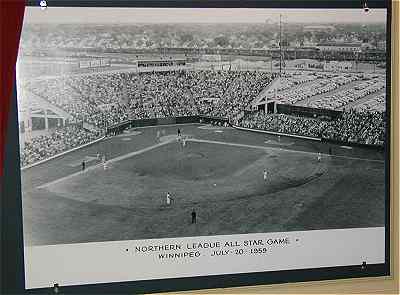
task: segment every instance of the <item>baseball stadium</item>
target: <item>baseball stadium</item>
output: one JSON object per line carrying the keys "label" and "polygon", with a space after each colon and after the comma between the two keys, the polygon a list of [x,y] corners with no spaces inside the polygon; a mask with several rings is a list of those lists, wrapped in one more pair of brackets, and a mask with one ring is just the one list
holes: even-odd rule
{"label": "baseball stadium", "polygon": [[[44,120],[47,128],[58,123],[53,132],[28,139],[21,145],[22,181],[25,241],[34,244],[48,244],[173,237],[358,227],[380,226],[384,224],[385,185],[383,144],[384,140],[384,104],[378,102],[384,94],[380,76],[356,75],[305,75],[289,74],[284,78],[268,73],[244,71],[180,71],[133,75],[125,72],[105,73],[59,79],[48,79],[23,86],[37,101],[36,107],[52,105],[52,109],[29,111],[27,126],[38,127]],[[191,214],[195,210],[197,217],[196,224],[191,223]],[[298,98],[295,106],[285,103]],[[365,87],[354,86],[360,79]],[[130,97],[128,103],[123,99],[126,94]],[[331,99],[339,95],[343,101]],[[309,97],[299,97],[310,92]],[[377,109],[367,110],[370,105]],[[67,113],[68,117],[57,116]]]}
{"label": "baseball stadium", "polygon": [[128,53],[69,54],[68,58],[57,56],[20,56],[18,67],[18,92],[20,139],[21,182],[23,209],[24,241],[26,245],[44,245],[161,238],[385,226],[386,71],[376,65],[385,64],[385,56],[361,50],[355,61],[350,58],[354,53],[341,53],[329,47],[323,54],[332,60],[322,60],[318,50],[299,51],[292,56],[280,54],[277,59],[271,54],[234,51],[183,52],[178,48],[161,55],[157,51]]}

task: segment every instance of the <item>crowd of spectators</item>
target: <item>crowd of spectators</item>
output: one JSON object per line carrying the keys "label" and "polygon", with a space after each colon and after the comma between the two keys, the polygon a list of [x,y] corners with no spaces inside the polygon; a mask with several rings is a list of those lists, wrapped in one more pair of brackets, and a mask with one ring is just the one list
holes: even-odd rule
{"label": "crowd of spectators", "polygon": [[246,116],[240,121],[239,125],[246,128],[266,130],[276,132],[312,137],[320,137],[324,129],[328,124],[328,122],[313,118],[309,118],[305,117],[288,115],[282,114],[266,114],[263,112],[257,112],[250,115]]}
{"label": "crowd of spectators", "polygon": [[183,116],[203,114],[211,111],[212,103],[221,99],[227,90],[232,85],[234,78],[234,72],[222,71],[180,71],[176,72],[172,72],[141,74],[138,76],[139,82],[138,92],[137,90],[130,101],[131,118],[139,118]]}
{"label": "crowd of spectators", "polygon": [[[219,71],[201,70],[199,71],[185,71],[137,73],[122,72],[60,77],[23,83],[23,87],[70,114],[73,119],[69,121],[74,125],[58,129],[49,135],[36,137],[25,145],[21,158],[22,165],[28,165],[98,138],[106,128],[129,119],[138,119],[201,115],[229,118],[231,122],[236,122],[239,113],[243,114],[250,104],[275,78],[273,74],[255,71]],[[269,115],[258,113],[243,118],[238,122],[241,126],[307,136],[328,138],[343,141],[351,141],[370,144],[379,144],[383,143],[384,125],[383,113],[369,110],[365,107],[359,106],[360,112],[350,111],[333,121],[279,114]],[[355,75],[343,75],[325,76],[309,74],[301,75],[294,73],[291,78],[287,75],[278,94],[287,102],[293,103],[297,100],[327,92],[361,78]],[[379,79],[373,78],[350,90],[364,96],[379,90],[384,86]],[[82,122],[92,127],[88,131],[82,128]],[[339,92],[340,97],[345,94]],[[371,102],[363,104],[369,106]],[[380,101],[385,98],[376,98]]]}
{"label": "crowd of spectators", "polygon": [[98,138],[98,134],[87,131],[79,126],[72,125],[54,130],[51,134],[38,136],[33,138],[32,141],[25,143],[24,148],[21,153],[21,165],[24,166],[31,164],[50,157],[60,153],[82,145]]}
{"label": "crowd of spectators", "polygon": [[130,119],[209,114],[217,116],[228,116],[243,109],[270,83],[272,79],[271,74],[252,71],[216,71],[204,70],[197,71],[156,72],[150,73],[114,73],[64,77],[31,82],[25,85],[30,91],[71,114],[77,123],[83,121],[97,127],[102,128]]}
{"label": "crowd of spectators", "polygon": [[341,116],[333,120],[328,120],[324,119],[282,114],[266,114],[263,112],[257,112],[244,117],[239,124],[242,127],[254,129],[258,129],[289,134],[328,139],[343,142],[377,145],[383,145],[384,141],[385,127],[385,117],[383,112],[359,111],[351,110],[343,112]]}
{"label": "crowd of spectators", "polygon": [[322,137],[340,141],[374,145],[383,145],[385,138],[385,115],[383,112],[371,111],[357,111],[352,109],[345,112],[336,120],[332,121],[322,134]]}
{"label": "crowd of spectators", "polygon": [[244,110],[260,93],[269,84],[270,84],[274,77],[267,73],[261,72],[233,72],[234,76],[229,88],[225,92],[213,109],[211,115],[215,116],[233,118],[240,112]]}

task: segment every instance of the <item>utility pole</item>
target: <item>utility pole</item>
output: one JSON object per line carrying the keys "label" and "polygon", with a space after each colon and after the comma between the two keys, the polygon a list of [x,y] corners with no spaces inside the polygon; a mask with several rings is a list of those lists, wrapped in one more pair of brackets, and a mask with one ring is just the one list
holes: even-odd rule
{"label": "utility pole", "polygon": [[279,74],[280,78],[282,74],[282,57],[283,59],[282,52],[282,14],[280,14],[280,18],[279,23],[280,26],[279,31],[279,44],[280,58],[279,67],[280,65]]}
{"label": "utility pole", "polygon": [[273,59],[272,50],[270,50],[270,65],[271,75],[273,72]]}

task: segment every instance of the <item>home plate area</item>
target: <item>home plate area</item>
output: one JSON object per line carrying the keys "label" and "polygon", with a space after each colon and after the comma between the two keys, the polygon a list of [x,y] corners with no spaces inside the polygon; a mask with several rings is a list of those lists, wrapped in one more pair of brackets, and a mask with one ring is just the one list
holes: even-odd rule
{"label": "home plate area", "polygon": [[97,156],[87,156],[83,157],[81,160],[70,162],[72,163],[67,164],[68,166],[73,167],[78,167],[82,166],[82,162],[85,162],[87,164],[97,160]]}
{"label": "home plate area", "polygon": [[264,142],[264,143],[272,145],[286,146],[290,146],[294,145],[294,142],[286,142],[278,140],[279,141],[275,140],[271,140],[269,139]]}

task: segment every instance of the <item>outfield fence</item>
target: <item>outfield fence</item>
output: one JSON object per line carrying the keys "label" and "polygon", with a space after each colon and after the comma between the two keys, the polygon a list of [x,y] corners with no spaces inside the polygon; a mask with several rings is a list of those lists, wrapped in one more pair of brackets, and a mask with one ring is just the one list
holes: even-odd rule
{"label": "outfield fence", "polygon": [[192,123],[196,123],[213,124],[217,123],[222,125],[229,124],[228,118],[199,115],[194,116],[189,116],[171,117],[161,118],[141,119],[137,119],[127,120],[123,122],[110,126],[106,127],[106,135],[114,135],[121,134],[124,130],[137,127],[142,127],[164,125],[187,124]]}

